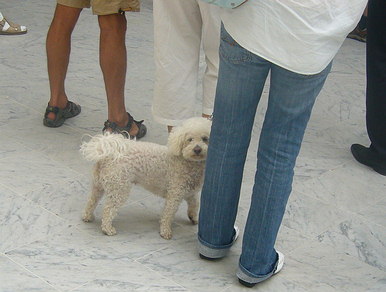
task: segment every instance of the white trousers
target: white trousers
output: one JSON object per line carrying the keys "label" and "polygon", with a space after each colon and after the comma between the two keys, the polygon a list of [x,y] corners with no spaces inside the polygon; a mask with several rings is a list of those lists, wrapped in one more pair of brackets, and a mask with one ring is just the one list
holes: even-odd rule
{"label": "white trousers", "polygon": [[155,120],[162,124],[173,126],[179,125],[182,121],[195,115],[197,104],[197,90],[199,78],[199,68],[201,44],[205,55],[205,72],[203,77],[202,114],[212,115],[212,113],[217,81],[219,60],[218,53],[221,23],[218,7],[203,2],[199,0],[153,0],[154,26],[154,40],[155,76],[154,96],[152,107],[152,112]]}

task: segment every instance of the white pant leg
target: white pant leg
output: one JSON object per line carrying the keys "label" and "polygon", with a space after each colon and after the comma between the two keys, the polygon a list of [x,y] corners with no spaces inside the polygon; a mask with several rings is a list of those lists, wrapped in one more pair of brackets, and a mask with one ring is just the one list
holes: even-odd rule
{"label": "white pant leg", "polygon": [[213,111],[214,100],[215,96],[218,76],[219,60],[219,55],[220,33],[221,29],[220,8],[214,5],[209,4],[199,0],[203,24],[202,35],[202,43],[205,56],[206,69],[203,78],[203,89],[202,114],[211,115]]}
{"label": "white pant leg", "polygon": [[[157,1],[153,1],[154,25],[154,52],[156,72],[155,77],[154,95],[152,109],[155,120],[163,124],[173,126],[177,125],[182,121],[195,115],[198,76],[201,42],[204,25],[206,29],[205,35],[209,35],[209,28],[203,24],[203,19],[207,20],[210,16],[209,12],[202,15],[203,8],[198,4],[199,0],[161,0]],[[211,114],[213,105],[214,93],[210,101],[206,102],[204,113]],[[211,70],[206,70],[210,77],[214,75]],[[218,39],[219,33],[220,21],[218,24]]]}

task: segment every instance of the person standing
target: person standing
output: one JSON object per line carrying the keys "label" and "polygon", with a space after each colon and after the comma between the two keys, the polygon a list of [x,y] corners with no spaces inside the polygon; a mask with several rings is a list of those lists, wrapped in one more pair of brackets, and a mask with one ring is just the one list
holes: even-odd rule
{"label": "person standing", "polygon": [[51,95],[44,115],[43,124],[48,127],[59,127],[69,118],[76,116],[80,113],[81,109],[80,105],[68,100],[65,88],[65,83],[71,48],[71,35],[83,8],[92,6],[93,13],[97,15],[100,29],[100,65],[102,70],[108,103],[108,119],[104,125],[103,132],[107,131],[122,134],[126,137],[142,138],[146,133],[146,128],[142,121],[137,121],[126,111],[124,96],[127,62],[127,55],[125,41],[127,23],[124,11],[139,11],[139,0],[115,0],[111,1],[95,0],[58,0],[54,16],[47,35],[46,46],[49,82]]}
{"label": "person standing", "polygon": [[246,2],[236,9],[223,9],[221,16],[223,24],[221,33],[219,73],[205,175],[201,198],[198,234],[198,251],[202,259],[217,259],[225,257],[239,234],[234,226],[237,213],[244,166],[249,145],[256,111],[268,74],[270,74],[270,84],[267,109],[259,140],[255,178],[247,221],[245,227],[237,276],[241,284],[250,287],[271,277],[282,269],[284,262],[284,255],[275,249],[275,243],[292,187],[296,159],[299,153],[304,134],[315,100],[322,88],[331,68],[333,59],[348,34],[357,24],[366,5],[367,0],[314,1],[271,1],[255,0]]}
{"label": "person standing", "polygon": [[162,0],[153,2],[154,24],[154,52],[156,72],[155,77],[154,95],[152,109],[153,115],[156,121],[167,126],[169,131],[184,120],[194,116],[197,97],[197,86],[199,78],[199,68],[201,44],[205,55],[205,63],[206,67],[203,79],[202,110],[202,117],[210,117],[212,112],[218,73],[218,52],[221,21],[219,15],[219,8],[198,0]]}
{"label": "person standing", "polygon": [[386,175],[386,1],[380,0],[370,0],[368,6],[368,17],[367,22],[368,30],[366,48],[366,78],[367,82],[366,95],[366,124],[368,136],[371,142],[369,147],[354,143],[351,147],[351,151],[355,159],[359,162],[372,168],[381,175]]}

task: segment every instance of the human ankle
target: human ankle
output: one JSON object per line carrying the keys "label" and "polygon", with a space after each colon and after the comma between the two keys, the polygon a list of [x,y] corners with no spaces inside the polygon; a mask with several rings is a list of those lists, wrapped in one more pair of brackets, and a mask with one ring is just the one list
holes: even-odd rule
{"label": "human ankle", "polygon": [[59,99],[61,100],[54,99],[56,100],[50,100],[48,103],[48,105],[53,107],[57,107],[61,109],[67,108],[66,107],[68,103],[68,99],[66,98],[64,99]]}

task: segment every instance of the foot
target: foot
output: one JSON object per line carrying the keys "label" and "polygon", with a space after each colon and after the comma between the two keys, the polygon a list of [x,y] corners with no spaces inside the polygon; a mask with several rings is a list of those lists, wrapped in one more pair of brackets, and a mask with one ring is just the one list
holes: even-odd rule
{"label": "foot", "polygon": [[368,148],[359,144],[353,144],[351,147],[351,151],[355,159],[362,164],[363,164],[372,168],[377,172],[382,175],[386,176],[386,159],[382,157],[370,147]]}
{"label": "foot", "polygon": [[362,42],[366,42],[367,34],[367,29],[360,29],[358,25],[353,31],[348,34],[347,38],[349,38],[357,40]]}
{"label": "foot", "polygon": [[27,33],[27,29],[25,26],[14,23],[6,19],[0,12],[0,35],[18,35]]}
{"label": "foot", "polygon": [[190,220],[193,225],[197,225],[198,223],[198,216],[196,215],[190,215],[192,216],[188,216]]}
{"label": "foot", "polygon": [[81,111],[81,106],[70,101],[67,101],[67,105],[63,108],[48,105],[46,109],[43,121],[43,124],[48,127],[60,127],[64,123],[66,119],[74,117],[78,115]]}
{"label": "foot", "polygon": [[94,221],[95,218],[93,214],[88,212],[85,212],[82,218],[83,221],[86,222],[90,222]]}
{"label": "foot", "polygon": [[116,229],[112,226],[102,226],[102,229],[103,233],[109,236],[113,236],[117,234]]}
{"label": "foot", "polygon": [[128,113],[127,112],[128,117],[128,121],[122,126],[115,122],[110,122],[112,121],[108,120],[104,123],[104,127],[102,130],[103,133],[107,132],[121,134],[126,138],[128,138],[135,139],[133,138],[139,139],[145,136],[147,132],[147,127],[143,124],[143,120],[139,121],[134,120],[132,116]]}
{"label": "foot", "polygon": [[161,237],[167,240],[170,240],[172,237],[172,230],[169,228],[165,228],[161,227],[160,234]]}
{"label": "foot", "polygon": [[[283,267],[284,263],[284,254],[279,251],[276,251],[278,256],[278,259],[277,264],[274,270],[272,275],[274,275],[280,272]],[[239,278],[239,283],[246,287],[250,288],[254,287],[257,283],[253,283],[247,282]],[[267,278],[268,279],[271,277]]]}

